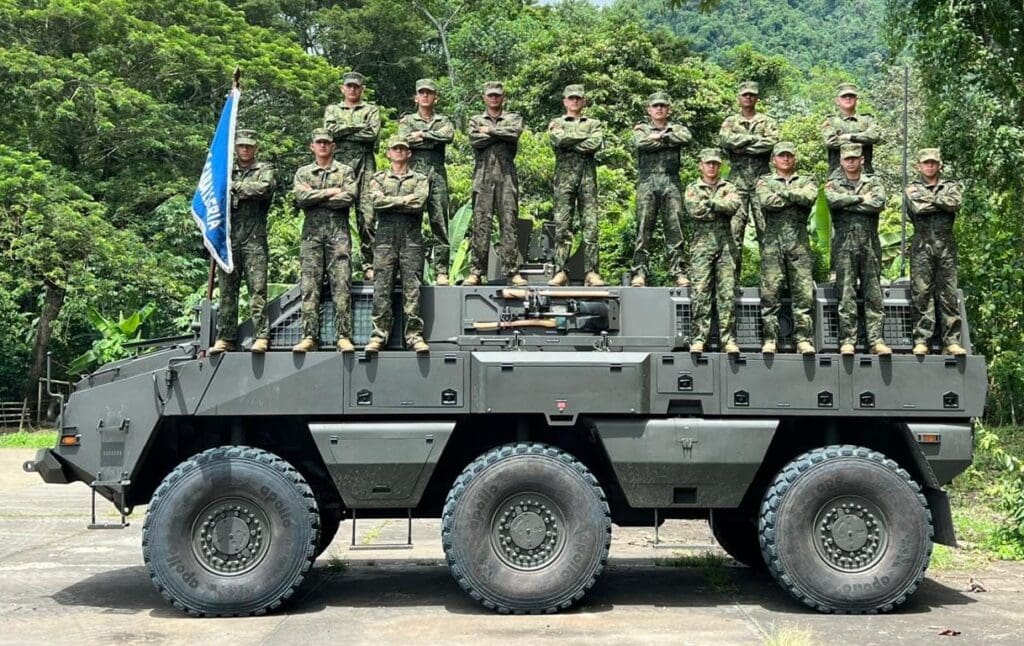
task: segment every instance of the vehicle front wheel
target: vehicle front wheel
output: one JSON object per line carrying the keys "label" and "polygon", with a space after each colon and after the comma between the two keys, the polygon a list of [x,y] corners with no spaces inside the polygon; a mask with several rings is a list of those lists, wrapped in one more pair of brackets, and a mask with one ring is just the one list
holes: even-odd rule
{"label": "vehicle front wheel", "polygon": [[500,613],[549,613],[570,607],[592,587],[606,564],[611,536],[610,512],[604,493],[592,473],[574,457],[554,447],[538,443],[523,443],[501,446],[481,456],[463,471],[448,494],[443,514],[442,541],[453,577],[475,599]]}
{"label": "vehicle front wheel", "polygon": [[318,509],[313,492],[301,475],[284,460],[263,450],[241,446],[225,446],[207,450],[181,463],[165,478],[152,497],[143,530],[143,559],[158,590],[172,605],[194,616],[260,615],[281,605],[299,587],[313,562],[318,539]]}

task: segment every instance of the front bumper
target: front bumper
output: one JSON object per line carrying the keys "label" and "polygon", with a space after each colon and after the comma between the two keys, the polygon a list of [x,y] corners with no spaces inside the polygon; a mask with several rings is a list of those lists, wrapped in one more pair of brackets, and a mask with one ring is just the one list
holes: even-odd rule
{"label": "front bumper", "polygon": [[59,459],[52,449],[40,449],[37,453],[34,460],[30,460],[23,463],[23,470],[27,472],[33,472],[38,473],[44,482],[52,484],[68,484],[71,480],[66,472],[64,463]]}

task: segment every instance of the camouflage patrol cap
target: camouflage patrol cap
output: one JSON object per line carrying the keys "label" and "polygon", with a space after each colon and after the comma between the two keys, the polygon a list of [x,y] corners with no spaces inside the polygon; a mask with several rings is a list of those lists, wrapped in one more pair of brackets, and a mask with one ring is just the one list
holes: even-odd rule
{"label": "camouflage patrol cap", "polygon": [[354,84],[359,86],[363,86],[365,78],[361,73],[355,71],[351,71],[343,75],[342,84],[345,85]]}
{"label": "camouflage patrol cap", "polygon": [[429,90],[437,94],[437,86],[434,80],[430,78],[424,78],[416,81],[415,87],[415,91],[419,91],[423,89]]}
{"label": "camouflage patrol cap", "polygon": [[328,141],[333,142],[333,137],[327,129],[323,128],[317,128],[312,131],[311,138],[312,142],[324,141]]}
{"label": "camouflage patrol cap", "polygon": [[666,92],[660,90],[649,95],[647,102],[648,106],[662,105],[671,106],[671,96]]}
{"label": "camouflage patrol cap", "polygon": [[796,156],[796,147],[794,143],[787,141],[781,141],[775,145],[772,151],[772,155],[775,156],[787,153]]}
{"label": "camouflage patrol cap", "polygon": [[722,163],[722,159],[720,150],[716,148],[703,148],[699,154],[699,161],[703,163],[710,162]]}
{"label": "camouflage patrol cap", "polygon": [[740,95],[745,94],[750,94],[759,95],[759,86],[757,82],[751,81],[746,81],[739,84],[738,92]]}
{"label": "camouflage patrol cap", "polygon": [[934,161],[941,163],[941,156],[939,148],[923,148],[918,151],[918,162]]}
{"label": "camouflage patrol cap", "polygon": [[247,129],[241,129],[236,131],[235,140],[235,145],[247,145],[254,146],[258,145],[257,134],[255,130]]}
{"label": "camouflage patrol cap", "polygon": [[403,137],[397,135],[392,137],[388,140],[387,145],[388,149],[399,148],[409,148],[408,141]]}
{"label": "camouflage patrol cap", "polygon": [[841,160],[853,157],[859,157],[863,156],[861,144],[853,143],[842,144],[840,151]]}
{"label": "camouflage patrol cap", "polygon": [[584,98],[585,96],[584,90],[584,86],[580,84],[570,84],[565,87],[563,93],[563,98],[569,98],[573,97]]}
{"label": "camouflage patrol cap", "polygon": [[838,85],[837,90],[837,97],[848,95],[858,96],[858,88],[855,84],[851,83],[843,83]]}
{"label": "camouflage patrol cap", "polygon": [[503,84],[501,82],[489,81],[484,84],[483,93],[485,96],[490,95],[505,95]]}

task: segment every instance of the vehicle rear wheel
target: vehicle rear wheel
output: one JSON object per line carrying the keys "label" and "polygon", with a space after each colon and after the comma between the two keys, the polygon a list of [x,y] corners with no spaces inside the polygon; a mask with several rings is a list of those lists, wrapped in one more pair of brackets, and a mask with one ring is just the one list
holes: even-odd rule
{"label": "vehicle rear wheel", "polygon": [[344,515],[338,510],[325,509],[321,506],[320,517],[320,531],[314,558],[319,557],[328,548],[335,537],[338,531]]}
{"label": "vehicle rear wheel", "polygon": [[174,606],[194,616],[258,615],[277,608],[295,592],[312,564],[318,537],[318,511],[313,492],[300,474],[284,460],[263,450],[241,446],[227,446],[207,450],[181,463],[163,481],[152,497],[143,530],[143,554],[149,573],[161,594]]}
{"label": "vehicle rear wheel", "polygon": [[904,469],[882,454],[867,448],[843,445],[815,449],[796,458],[779,473],[764,497],[760,520],[761,545],[766,563],[779,585],[806,604],[822,612],[851,613],[886,612],[903,603],[917,589],[930,560],[933,532],[931,515],[919,486]]}
{"label": "vehicle rear wheel", "polygon": [[485,606],[503,613],[529,614],[549,613],[570,607],[593,586],[607,562],[611,533],[610,513],[605,494],[590,471],[574,457],[554,447],[536,442],[501,446],[481,456],[463,471],[448,494],[443,514],[442,541],[451,572],[462,588]]}
{"label": "vehicle rear wheel", "polygon": [[763,569],[765,565],[761,550],[758,529],[758,518],[753,513],[745,513],[740,510],[712,510],[709,522],[710,527],[715,538],[721,547],[734,559],[744,565],[754,569]]}

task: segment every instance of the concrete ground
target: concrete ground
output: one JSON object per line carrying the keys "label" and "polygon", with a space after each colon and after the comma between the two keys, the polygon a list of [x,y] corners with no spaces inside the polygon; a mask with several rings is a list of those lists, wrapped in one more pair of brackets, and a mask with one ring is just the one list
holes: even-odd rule
{"label": "concrete ground", "polygon": [[[44,485],[36,475],[22,473],[20,464],[33,455],[32,451],[0,449],[0,493],[6,502],[0,514],[0,643],[200,643],[223,644],[365,643],[472,644],[503,642],[535,643],[810,644],[841,642],[862,644],[919,643],[1024,643],[1024,564],[1000,563],[981,571],[932,571],[912,599],[895,613],[877,616],[826,616],[808,610],[777,588],[769,575],[733,565],[700,567],[679,558],[718,550],[705,522],[670,521],[660,530],[661,546],[654,546],[651,528],[614,528],[610,565],[593,590],[578,607],[559,615],[516,617],[494,615],[466,596],[450,576],[442,558],[438,521],[415,521],[413,549],[350,549],[351,521],[345,521],[334,543],[315,565],[308,582],[285,611],[259,618],[191,619],[170,608],[153,588],[142,562],[140,540],[143,510],[137,510],[128,529],[88,531],[89,491],[84,485]],[[356,545],[405,540],[405,521],[359,521]],[[987,592],[970,592],[970,577],[982,582]],[[100,507],[107,520],[113,519],[110,505]],[[946,629],[960,633],[956,636],[939,636]]]}

